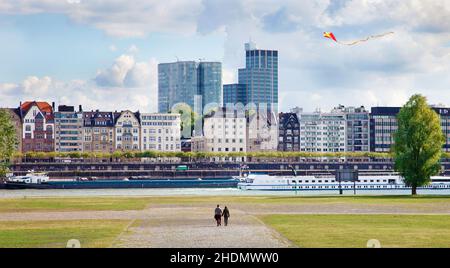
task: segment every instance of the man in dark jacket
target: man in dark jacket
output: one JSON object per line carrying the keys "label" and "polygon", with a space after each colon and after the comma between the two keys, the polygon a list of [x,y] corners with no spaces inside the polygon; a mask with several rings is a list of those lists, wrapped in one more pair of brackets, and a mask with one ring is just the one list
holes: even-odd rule
{"label": "man in dark jacket", "polygon": [[224,223],[226,227],[228,224],[228,219],[230,216],[229,210],[228,209],[226,205],[223,211],[222,215],[224,218]]}
{"label": "man in dark jacket", "polygon": [[217,223],[217,226],[220,226],[221,224],[221,222],[222,210],[221,210],[219,205],[218,204],[215,210],[214,217]]}

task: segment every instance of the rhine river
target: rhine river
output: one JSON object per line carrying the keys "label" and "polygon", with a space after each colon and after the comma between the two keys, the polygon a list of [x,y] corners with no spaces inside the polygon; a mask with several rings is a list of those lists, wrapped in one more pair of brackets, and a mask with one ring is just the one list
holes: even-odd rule
{"label": "rhine river", "polygon": [[[52,189],[38,190],[34,189],[16,190],[0,190],[0,198],[13,198],[36,197],[79,197],[102,196],[132,196],[136,197],[143,196],[253,196],[257,195],[290,196],[338,195],[338,190],[307,191],[275,191],[256,191],[258,190],[247,191],[234,188],[188,188],[156,189],[151,189]],[[357,190],[356,195],[411,195],[411,190]],[[418,194],[431,195],[450,195],[450,189],[445,189],[441,190],[418,190]],[[354,195],[353,190],[344,190],[344,195],[349,196]]]}

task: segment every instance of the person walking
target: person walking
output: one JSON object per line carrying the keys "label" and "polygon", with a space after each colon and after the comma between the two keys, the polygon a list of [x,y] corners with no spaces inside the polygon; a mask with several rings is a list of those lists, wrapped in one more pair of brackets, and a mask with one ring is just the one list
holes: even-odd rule
{"label": "person walking", "polygon": [[218,204],[215,210],[214,217],[217,223],[217,226],[220,226],[221,224],[221,222],[222,210],[221,210],[219,205]]}
{"label": "person walking", "polygon": [[227,226],[228,224],[228,218],[230,217],[230,213],[227,207],[226,205],[223,211],[222,215],[224,218],[224,225]]}

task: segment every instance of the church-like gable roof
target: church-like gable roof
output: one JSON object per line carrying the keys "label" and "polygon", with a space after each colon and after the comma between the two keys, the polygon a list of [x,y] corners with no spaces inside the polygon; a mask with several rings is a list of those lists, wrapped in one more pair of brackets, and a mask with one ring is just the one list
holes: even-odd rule
{"label": "church-like gable roof", "polygon": [[45,102],[32,101],[28,101],[21,104],[20,108],[22,112],[22,116],[25,116],[28,112],[34,105],[38,107],[41,112],[45,117],[47,121],[51,121],[54,119],[53,110],[52,106],[49,103]]}

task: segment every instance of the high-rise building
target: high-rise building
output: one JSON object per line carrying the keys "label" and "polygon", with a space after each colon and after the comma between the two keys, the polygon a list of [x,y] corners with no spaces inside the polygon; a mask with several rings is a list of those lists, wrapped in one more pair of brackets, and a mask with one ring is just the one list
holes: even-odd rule
{"label": "high-rise building", "polygon": [[[196,108],[201,112],[208,103],[217,103],[219,106],[222,105],[222,67],[220,62],[208,62],[182,61],[171,63],[163,63],[158,65],[158,112],[163,113],[170,112],[175,104],[182,103],[188,104],[193,111]],[[194,105],[201,106],[196,107]]]}
{"label": "high-rise building", "polygon": [[179,114],[173,114],[144,113],[140,114],[141,130],[141,143],[143,151],[164,151],[168,152],[181,151],[181,120]]}
{"label": "high-rise building", "polygon": [[248,43],[245,45],[246,61],[246,67],[238,70],[238,83],[246,86],[246,95],[245,104],[252,103],[259,107],[265,105],[269,111],[274,111],[276,114],[278,110],[278,50],[267,50],[257,49],[253,43]]}
{"label": "high-rise building", "polygon": [[81,152],[83,149],[83,119],[81,105],[78,112],[75,112],[74,106],[58,105],[58,111],[54,113],[55,121],[55,152]]}
{"label": "high-rise building", "polygon": [[209,105],[217,106],[221,106],[223,101],[222,86],[222,66],[220,62],[200,62],[198,65],[198,95],[200,95],[202,99],[202,110]]}
{"label": "high-rise building", "polygon": [[223,86],[223,103],[225,107],[228,104],[232,104],[234,105],[238,103],[245,105],[247,104],[246,90],[246,86],[243,84],[227,84]]}

